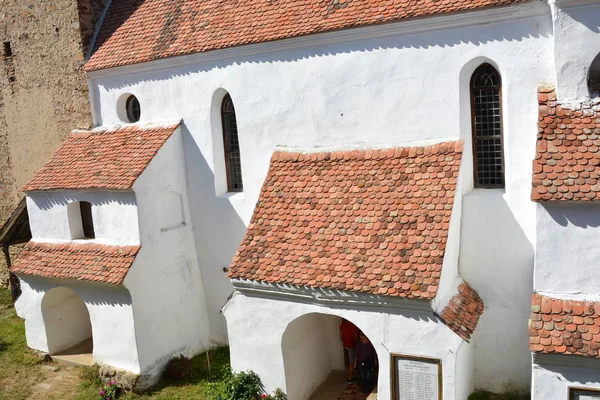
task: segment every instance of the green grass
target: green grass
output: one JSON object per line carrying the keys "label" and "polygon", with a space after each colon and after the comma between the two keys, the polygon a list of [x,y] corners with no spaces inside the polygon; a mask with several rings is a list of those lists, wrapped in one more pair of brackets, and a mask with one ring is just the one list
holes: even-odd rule
{"label": "green grass", "polygon": [[[221,347],[209,352],[209,356],[211,368],[209,373],[207,357],[205,353],[192,358],[192,370],[190,378],[186,380],[176,381],[165,379],[160,382],[143,394],[125,393],[118,398],[127,400],[134,399],[159,399],[163,400],[174,399],[189,399],[208,400],[208,384],[212,381],[220,379],[222,370],[229,367],[229,349],[226,347]],[[82,368],[80,374],[82,381],[80,392],[76,400],[82,400],[91,398],[86,396],[95,395],[98,389],[97,372],[92,368]]]}
{"label": "green grass", "polygon": [[[26,400],[33,392],[32,387],[46,378],[47,372],[40,368],[43,364],[33,351],[29,350],[26,345],[24,321],[17,317],[13,308],[9,290],[0,289],[0,400]],[[208,384],[212,381],[218,380],[221,376],[221,371],[229,366],[229,350],[226,346],[209,352],[211,369],[210,374],[206,354],[198,355],[192,359],[193,368],[189,380],[175,381],[164,380],[143,394],[125,393],[119,398],[124,400],[143,399],[170,400],[187,399],[208,400]],[[101,383],[97,378],[97,369],[91,368],[80,368],[77,375],[72,379],[66,380],[64,387],[50,393],[52,399],[69,400],[90,400],[97,399],[97,394]]]}
{"label": "green grass", "polygon": [[530,394],[526,391],[517,388],[510,382],[506,384],[501,394],[496,394],[483,390],[478,390],[471,394],[468,398],[468,400],[530,400]]}
{"label": "green grass", "polygon": [[34,353],[28,350],[26,345],[24,324],[22,320],[17,317],[12,306],[10,291],[0,289],[0,400],[18,400],[27,399],[31,394],[31,388],[34,384],[43,380],[44,376],[39,367],[41,361],[36,357]]}

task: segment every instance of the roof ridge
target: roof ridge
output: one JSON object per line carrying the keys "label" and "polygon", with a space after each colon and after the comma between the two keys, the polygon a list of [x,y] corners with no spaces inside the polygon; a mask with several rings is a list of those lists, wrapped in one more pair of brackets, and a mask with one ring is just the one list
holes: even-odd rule
{"label": "roof ridge", "polygon": [[325,150],[321,151],[317,148],[312,152],[283,150],[279,148],[275,149],[272,156],[272,161],[284,161],[299,162],[312,161],[335,160],[359,160],[415,157],[421,155],[443,154],[454,153],[462,153],[464,141],[461,139],[458,140],[417,146],[395,146],[383,148],[376,148],[337,150]]}

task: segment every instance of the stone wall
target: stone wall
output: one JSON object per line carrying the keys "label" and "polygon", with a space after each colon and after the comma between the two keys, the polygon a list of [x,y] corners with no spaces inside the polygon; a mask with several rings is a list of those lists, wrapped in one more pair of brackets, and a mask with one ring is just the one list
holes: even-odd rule
{"label": "stone wall", "polygon": [[[0,226],[7,219],[23,194],[19,190],[51,156],[71,129],[90,129],[91,121],[87,83],[83,70],[85,55],[97,21],[107,0],[0,0]],[[0,262],[0,270],[5,269],[3,258]]]}

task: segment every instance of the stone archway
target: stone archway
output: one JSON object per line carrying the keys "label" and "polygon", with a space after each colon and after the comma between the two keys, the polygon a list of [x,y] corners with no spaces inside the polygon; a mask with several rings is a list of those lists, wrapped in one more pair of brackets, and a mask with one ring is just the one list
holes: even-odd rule
{"label": "stone archway", "polygon": [[341,318],[335,315],[316,313],[311,313],[300,316],[290,323],[283,334],[281,341],[284,364],[287,400],[304,400],[322,398],[334,400],[364,400],[368,396],[361,393],[357,385],[351,386],[347,385],[344,361],[344,352],[340,337],[339,329]]}
{"label": "stone archway", "polygon": [[63,353],[85,353],[90,352],[93,346],[92,341],[92,327],[89,313],[85,304],[76,292],[68,288],[61,287],[51,289],[47,292],[42,300],[41,306],[46,334],[48,349],[48,353],[52,355]]}

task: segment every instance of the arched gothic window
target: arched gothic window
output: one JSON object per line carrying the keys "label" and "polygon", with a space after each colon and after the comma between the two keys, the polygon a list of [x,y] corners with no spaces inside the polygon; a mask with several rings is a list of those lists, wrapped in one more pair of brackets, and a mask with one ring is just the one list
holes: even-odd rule
{"label": "arched gothic window", "polygon": [[485,63],[477,68],[472,76],[470,84],[472,121],[472,134],[474,161],[474,186],[480,188],[504,188],[503,134],[502,127],[501,76],[492,65]]}
{"label": "arched gothic window", "polygon": [[236,118],[234,105],[229,94],[224,97],[221,108],[225,159],[228,191],[231,192],[242,192],[243,189],[240,152]]}

